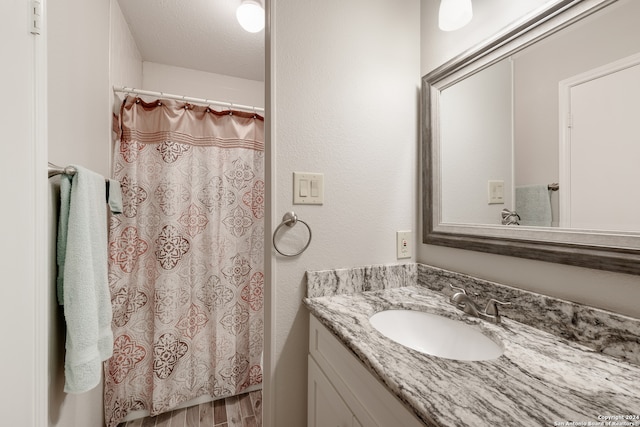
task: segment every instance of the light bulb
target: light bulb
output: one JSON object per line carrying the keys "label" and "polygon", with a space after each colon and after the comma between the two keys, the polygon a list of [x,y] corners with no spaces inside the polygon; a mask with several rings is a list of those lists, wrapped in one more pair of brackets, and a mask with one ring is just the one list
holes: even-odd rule
{"label": "light bulb", "polygon": [[439,28],[444,31],[453,31],[458,29],[469,23],[472,18],[472,5],[471,0],[441,0],[439,11]]}
{"label": "light bulb", "polygon": [[261,31],[265,25],[265,14],[264,10],[259,2],[254,0],[243,0],[242,2],[236,11],[236,17],[242,28],[249,32],[254,33]]}

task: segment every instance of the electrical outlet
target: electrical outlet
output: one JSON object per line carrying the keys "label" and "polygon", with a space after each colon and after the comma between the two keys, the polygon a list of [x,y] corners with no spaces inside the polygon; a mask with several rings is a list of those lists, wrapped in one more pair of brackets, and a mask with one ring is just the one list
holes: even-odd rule
{"label": "electrical outlet", "polygon": [[397,231],[396,236],[397,234],[397,259],[411,258],[412,254],[411,231]]}

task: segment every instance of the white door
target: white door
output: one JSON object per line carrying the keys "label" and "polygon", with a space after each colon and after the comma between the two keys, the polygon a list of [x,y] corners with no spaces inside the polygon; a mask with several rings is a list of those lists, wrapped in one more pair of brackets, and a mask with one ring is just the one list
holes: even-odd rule
{"label": "white door", "polygon": [[640,57],[636,56],[630,59],[633,66],[628,61],[618,62],[598,75],[578,84],[569,86],[567,127],[568,145],[565,150],[566,158],[560,164],[566,168],[565,173],[561,171],[560,194],[561,227],[624,231],[640,231],[640,127]]}

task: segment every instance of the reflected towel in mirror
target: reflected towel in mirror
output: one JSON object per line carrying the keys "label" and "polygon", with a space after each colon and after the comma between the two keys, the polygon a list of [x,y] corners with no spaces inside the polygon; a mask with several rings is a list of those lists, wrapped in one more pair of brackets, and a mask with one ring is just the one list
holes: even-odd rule
{"label": "reflected towel in mirror", "polygon": [[515,190],[515,211],[519,214],[521,219],[519,223],[524,226],[541,226],[550,227],[552,220],[551,202],[549,189],[547,184],[542,185],[535,185],[517,186]]}

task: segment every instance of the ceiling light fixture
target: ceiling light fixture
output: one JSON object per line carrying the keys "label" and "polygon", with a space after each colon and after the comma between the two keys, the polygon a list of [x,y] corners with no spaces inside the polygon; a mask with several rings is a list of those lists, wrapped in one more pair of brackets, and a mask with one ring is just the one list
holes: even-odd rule
{"label": "ceiling light fixture", "polygon": [[265,25],[265,13],[263,8],[259,1],[253,0],[242,0],[236,11],[236,17],[242,28],[249,32],[254,33],[261,31]]}
{"label": "ceiling light fixture", "polygon": [[453,31],[463,27],[471,21],[473,14],[471,0],[441,0],[439,11],[439,28],[443,31]]}

